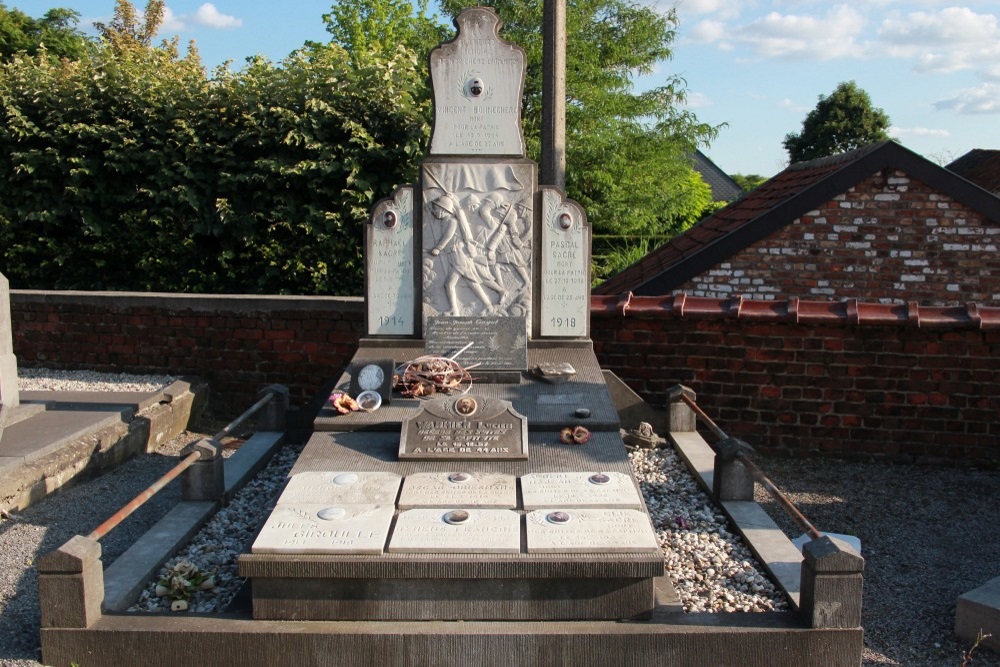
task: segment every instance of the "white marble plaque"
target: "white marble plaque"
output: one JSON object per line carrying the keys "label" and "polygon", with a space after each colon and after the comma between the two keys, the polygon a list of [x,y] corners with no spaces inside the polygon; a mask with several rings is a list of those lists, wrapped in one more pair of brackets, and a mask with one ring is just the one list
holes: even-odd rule
{"label": "white marble plaque", "polygon": [[590,247],[589,228],[582,208],[571,200],[565,200],[557,189],[542,188],[542,232],[540,302],[540,332],[542,336],[561,337],[587,337],[589,317],[590,273]]}
{"label": "white marble plaque", "polygon": [[413,189],[410,185],[397,189],[391,198],[380,201],[373,209],[366,231],[366,259],[367,273],[366,280],[368,331],[369,335],[413,335],[415,331],[415,321]]}
{"label": "white marble plaque", "polygon": [[455,20],[458,33],[454,40],[436,47],[430,54],[430,67],[435,105],[435,113],[430,150],[431,155],[524,155],[524,142],[521,130],[521,107],[526,57],[522,48],[499,39],[500,19],[492,9],[479,7],[463,11]]}
{"label": "white marble plaque", "polygon": [[358,505],[332,505],[324,503],[279,503],[268,518],[251,549],[251,553],[296,554],[382,554],[394,512],[394,506]]}
{"label": "white marble plaque", "polygon": [[521,477],[522,498],[525,510],[556,507],[565,508],[619,508],[642,509],[642,502],[639,493],[630,477],[622,472],[572,472],[530,473]]}
{"label": "white marble plaque", "polygon": [[366,472],[335,471],[331,472],[304,472],[293,475],[279,498],[278,503],[321,503],[343,505],[381,505],[394,506],[400,484],[402,479],[398,474],[386,472]]}
{"label": "white marble plaque", "polygon": [[510,474],[455,471],[442,473],[432,472],[411,474],[405,478],[398,505],[399,509],[424,508],[446,508],[450,507],[516,509],[516,478]]}
{"label": "white marble plaque", "polygon": [[520,551],[520,516],[511,510],[485,509],[412,509],[400,512],[388,546],[388,552],[417,553],[516,553]]}
{"label": "white marble plaque", "polygon": [[565,508],[537,510],[528,513],[525,518],[527,552],[532,553],[642,552],[659,549],[658,541],[647,516],[640,511],[624,509],[580,509]]}

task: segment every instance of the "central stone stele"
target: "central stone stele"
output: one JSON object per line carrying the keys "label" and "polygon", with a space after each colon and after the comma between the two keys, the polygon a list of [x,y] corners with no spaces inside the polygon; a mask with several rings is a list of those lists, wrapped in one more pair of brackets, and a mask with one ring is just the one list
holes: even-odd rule
{"label": "central stone stele", "polygon": [[[499,38],[500,20],[490,8],[473,8],[456,18],[457,36],[429,56],[436,111],[430,148],[417,185],[401,187],[373,207],[366,231],[367,333],[337,388],[358,393],[365,410],[343,415],[327,406],[315,420],[315,432],[289,475],[289,483],[250,551],[239,559],[241,575],[253,578],[253,614],[258,619],[337,620],[556,620],[637,618],[652,612],[655,579],[663,576],[663,558],[619,433],[619,422],[589,339],[590,229],[584,211],[555,188],[536,185],[536,164],[525,158],[520,116],[525,67],[525,52]],[[418,398],[388,388],[392,367],[427,355],[454,359],[473,374],[472,389]],[[584,426],[592,435],[583,445],[562,443],[562,428]]]}

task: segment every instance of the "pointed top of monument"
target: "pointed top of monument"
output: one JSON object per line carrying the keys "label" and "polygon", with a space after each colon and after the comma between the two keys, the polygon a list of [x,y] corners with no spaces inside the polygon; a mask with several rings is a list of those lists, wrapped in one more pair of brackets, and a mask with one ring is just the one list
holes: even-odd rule
{"label": "pointed top of monument", "polygon": [[521,104],[523,93],[526,57],[523,49],[499,38],[500,18],[490,7],[475,7],[463,11],[454,21],[458,32],[454,39],[435,48],[430,55],[430,67],[435,105],[434,124],[430,148],[431,155],[524,156],[525,152],[521,123]]}

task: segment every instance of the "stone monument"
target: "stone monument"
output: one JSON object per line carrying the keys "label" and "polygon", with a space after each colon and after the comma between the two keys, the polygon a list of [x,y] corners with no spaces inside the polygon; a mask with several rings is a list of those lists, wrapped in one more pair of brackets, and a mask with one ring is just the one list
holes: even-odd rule
{"label": "stone monument", "polygon": [[[379,399],[346,414],[327,406],[316,419],[313,435],[289,475],[289,482],[249,553],[240,557],[240,574],[252,578],[254,618],[282,620],[566,620],[638,618],[652,613],[655,586],[663,586],[663,557],[619,433],[619,421],[589,339],[590,228],[584,210],[555,187],[537,186],[537,165],[526,157],[520,117],[525,70],[525,52],[500,38],[500,18],[489,8],[472,8],[456,18],[457,36],[429,55],[436,111],[430,148],[416,184],[402,187],[373,207],[366,231],[367,334],[337,386],[338,392],[379,391]],[[454,362],[468,369],[473,381],[423,398],[385,389],[384,383],[389,359],[398,367],[419,359],[440,375]]]}
{"label": "stone monument", "polygon": [[4,426],[12,419],[13,411],[20,405],[17,372],[17,362],[13,350],[13,343],[9,291],[9,282],[4,275],[0,273],[0,438],[2,438]]}

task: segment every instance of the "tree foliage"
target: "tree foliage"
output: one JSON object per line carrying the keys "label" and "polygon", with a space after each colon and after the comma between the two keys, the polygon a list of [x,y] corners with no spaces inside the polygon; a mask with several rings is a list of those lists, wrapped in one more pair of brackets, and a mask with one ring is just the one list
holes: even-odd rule
{"label": "tree foliage", "polygon": [[[405,0],[369,0],[335,5],[324,18],[332,39],[326,44],[308,43],[277,65],[258,57],[239,70],[219,69],[208,78],[193,48],[180,58],[176,39],[153,45],[165,12],[162,0],[149,0],[141,15],[128,0],[117,0],[113,19],[98,28],[102,39],[87,57],[75,62],[16,55],[0,68],[0,265],[15,286],[46,289],[173,290],[215,292],[360,294],[363,285],[362,232],[371,205],[398,185],[414,182],[429,139],[431,111],[426,54],[451,33],[449,28]],[[624,0],[582,0],[570,6],[567,133],[568,195],[583,204],[607,253],[628,252],[687,228],[711,206],[710,191],[686,159],[690,150],[716,133],[683,107],[684,81],[672,76],[657,90],[635,93],[631,79],[669,57],[677,18]],[[495,0],[506,26],[501,36],[526,48],[528,71],[524,103],[529,156],[538,159],[541,110],[541,1]],[[446,0],[443,11],[457,13],[459,4]]]}
{"label": "tree foliage", "polygon": [[425,80],[412,52],[402,47],[393,56],[355,65],[339,46],[293,54],[277,65],[258,57],[238,72],[219,71],[211,81],[195,58],[179,58],[171,43],[153,48],[134,22],[116,25],[127,48],[117,48],[107,39],[93,58],[71,64],[18,56],[0,67],[0,261],[13,285],[45,289],[114,289],[216,292],[360,294],[363,284],[361,242],[368,209],[376,198],[417,177],[414,166],[428,140]]}
{"label": "tree foliage", "polygon": [[55,59],[66,58],[76,61],[89,55],[91,45],[90,40],[76,28],[80,14],[74,10],[63,8],[54,8],[49,10],[38,20],[16,9],[10,10],[0,1],[0,60],[10,60],[16,53],[23,53],[33,57],[42,54]]}
{"label": "tree foliage", "polygon": [[890,125],[890,118],[882,109],[874,107],[868,94],[853,81],[840,83],[830,96],[820,95],[817,105],[803,120],[801,133],[788,133],[782,143],[792,163],[810,160],[852,150],[868,144],[890,139],[887,131]]}
{"label": "tree foliage", "polygon": [[767,177],[757,174],[740,174],[732,174],[731,177],[736,184],[745,192],[750,192],[768,179]]}

